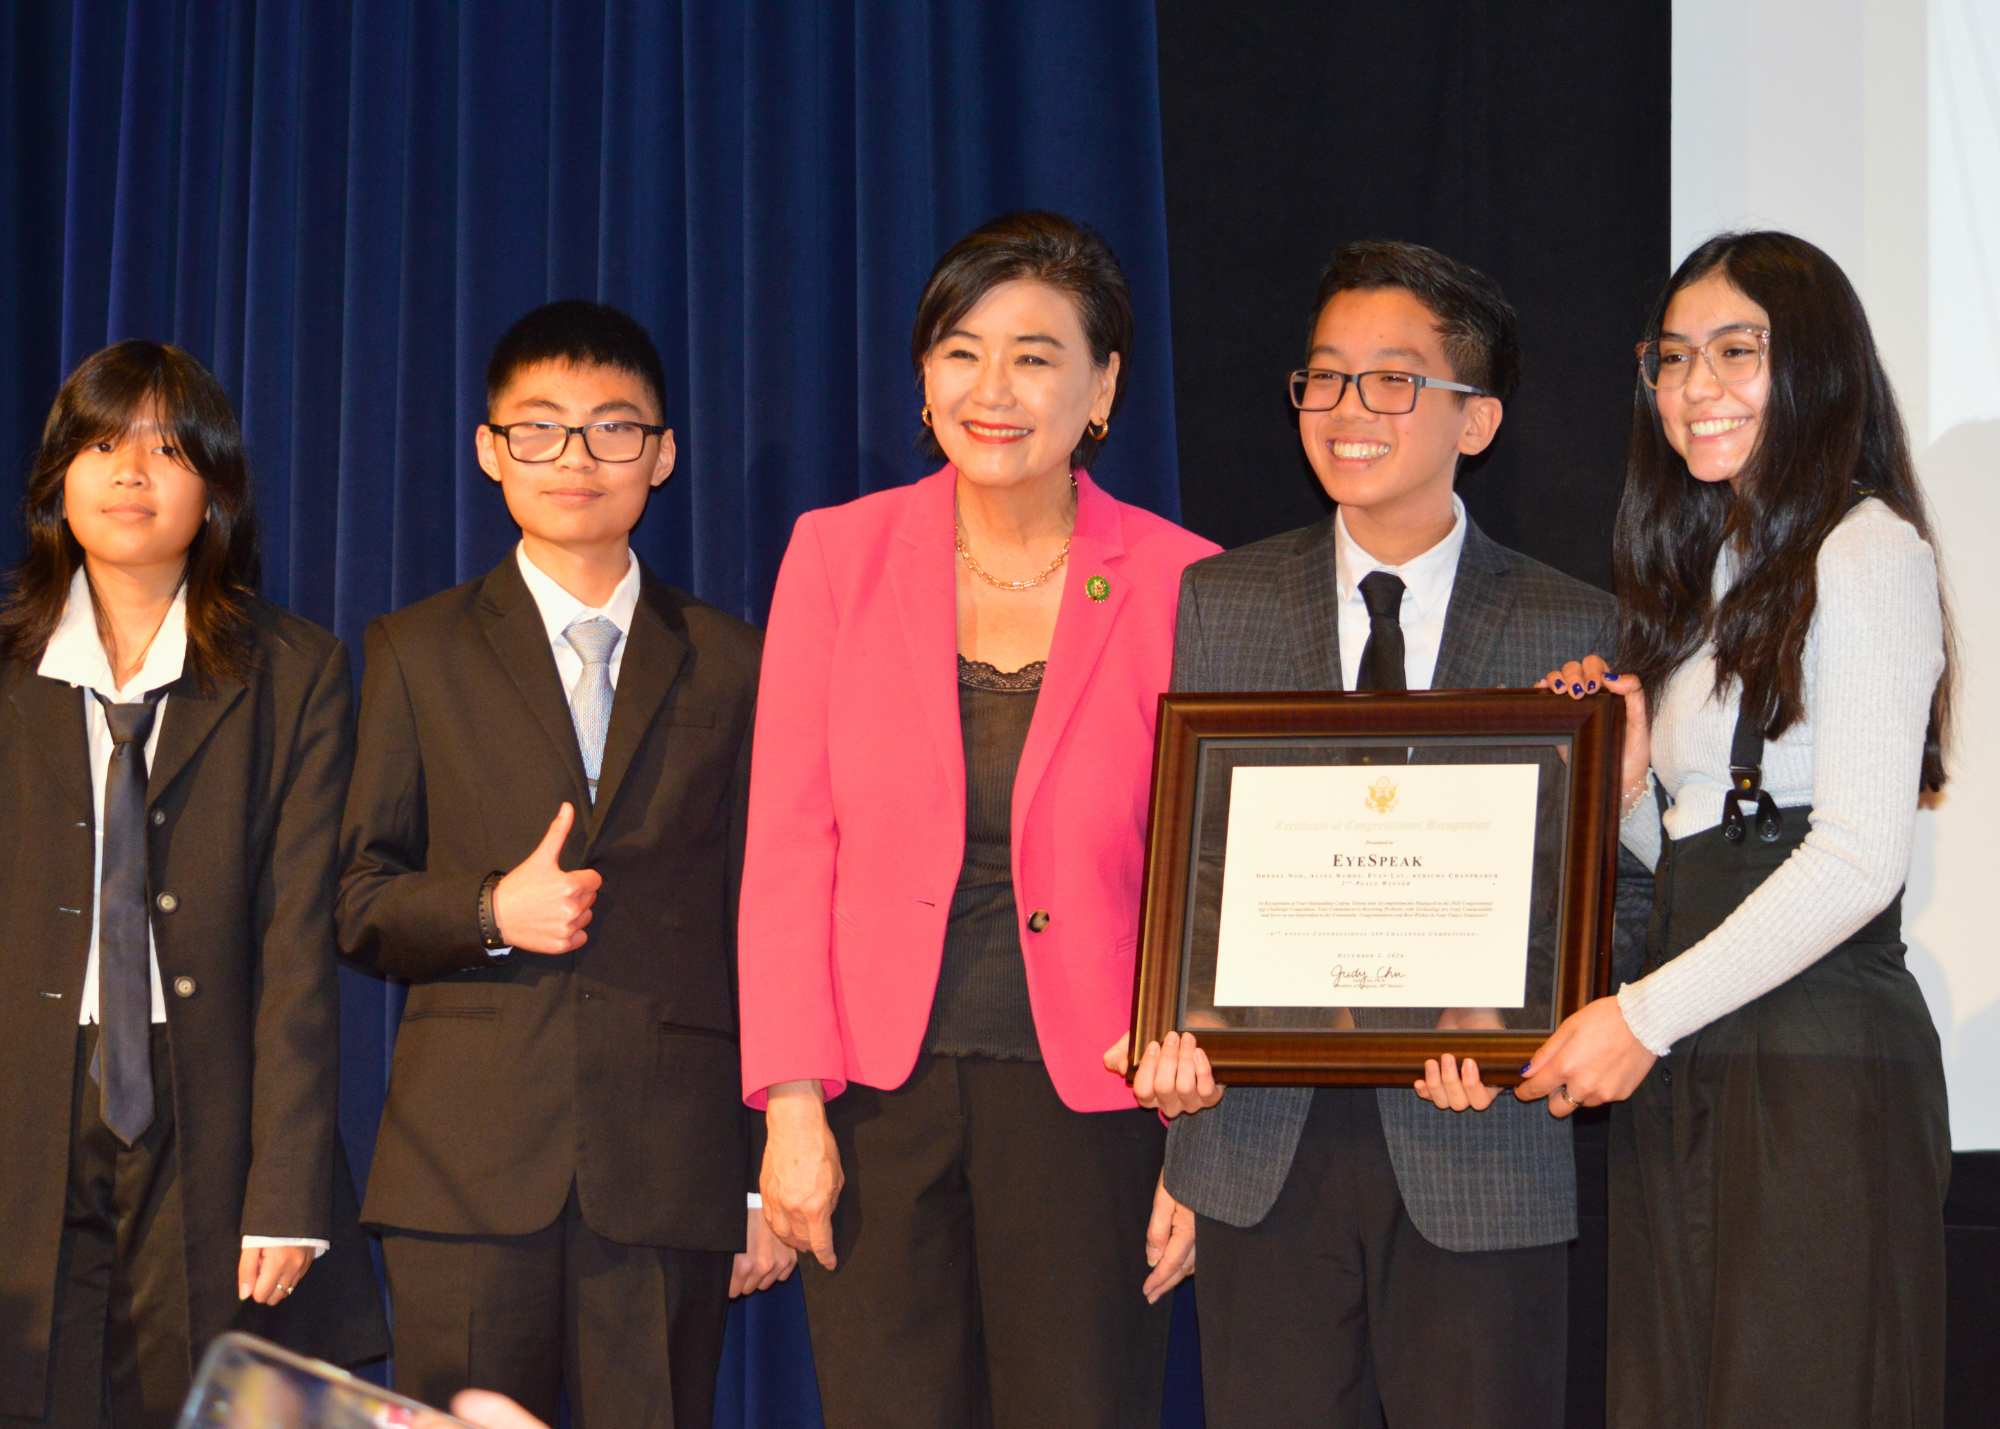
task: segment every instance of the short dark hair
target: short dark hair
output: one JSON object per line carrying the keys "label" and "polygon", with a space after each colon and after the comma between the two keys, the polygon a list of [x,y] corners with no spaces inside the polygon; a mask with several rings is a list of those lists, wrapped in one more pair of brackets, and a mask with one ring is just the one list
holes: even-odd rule
{"label": "short dark hair", "polygon": [[254,596],[260,576],[250,468],[236,417],[221,383],[195,358],[177,346],[133,338],[100,350],[80,363],[57,394],[31,469],[21,511],[29,549],[10,576],[4,604],[0,604],[0,653],[22,661],[39,658],[63,616],[75,571],[83,564],[84,552],[65,520],[66,475],[73,460],[93,441],[123,438],[150,403],[185,465],[205,482],[208,514],[187,552],[185,574],[188,673],[207,689],[217,677],[241,677],[250,665],[248,600]]}
{"label": "short dark hair", "polygon": [[515,322],[496,343],[485,373],[489,410],[509,383],[524,369],[542,363],[611,367],[640,378],[650,388],[663,422],[666,413],[664,368],[656,347],[643,326],[616,307],[581,300],[559,300],[534,309]]}
{"label": "short dark hair", "polygon": [[[1111,410],[1114,415],[1122,401],[1130,369],[1134,324],[1129,287],[1115,255],[1098,231],[1060,214],[1046,211],[1015,211],[997,217],[963,237],[940,258],[920,297],[912,334],[911,355],[920,380],[929,351],[992,289],[1009,281],[1030,280],[1064,292],[1074,303],[1094,364],[1105,367],[1113,351],[1121,355]],[[1102,443],[1086,429],[1071,453],[1071,466],[1087,469]],[[928,427],[920,438],[921,449],[935,460],[946,458]]]}
{"label": "short dark hair", "polygon": [[1486,275],[1431,248],[1409,242],[1371,240],[1349,243],[1336,250],[1321,276],[1312,321],[1314,329],[1329,302],[1343,291],[1394,288],[1405,290],[1432,314],[1455,380],[1477,387],[1505,403],[1511,399],[1520,379],[1521,359],[1517,316],[1497,283]]}

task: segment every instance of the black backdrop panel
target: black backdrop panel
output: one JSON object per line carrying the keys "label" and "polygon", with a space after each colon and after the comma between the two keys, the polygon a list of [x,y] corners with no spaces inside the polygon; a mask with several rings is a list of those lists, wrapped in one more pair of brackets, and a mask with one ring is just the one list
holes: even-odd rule
{"label": "black backdrop panel", "polygon": [[1282,379],[1302,358],[1315,283],[1330,251],[1355,238],[1398,238],[1429,244],[1493,275],[1521,314],[1526,376],[1488,459],[1459,480],[1468,508],[1490,536],[1601,586],[1610,585],[1609,530],[1620,491],[1633,388],[1632,347],[1645,311],[1669,271],[1670,6],[1507,5],[1469,0],[1401,0],[1391,3],[1165,0],[1157,7],[1183,521],[1228,547],[1318,520],[1329,508],[1304,460]]}

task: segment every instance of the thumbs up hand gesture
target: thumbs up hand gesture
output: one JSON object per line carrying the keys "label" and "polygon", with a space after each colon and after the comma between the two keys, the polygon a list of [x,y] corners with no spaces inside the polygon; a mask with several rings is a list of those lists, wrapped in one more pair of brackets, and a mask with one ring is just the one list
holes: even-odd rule
{"label": "thumbs up hand gesture", "polygon": [[572,804],[564,802],[537,848],[495,886],[492,908],[502,937],[517,950],[546,954],[563,954],[579,948],[588,940],[584,930],[592,918],[592,904],[603,879],[592,869],[564,872],[557,859],[576,816]]}

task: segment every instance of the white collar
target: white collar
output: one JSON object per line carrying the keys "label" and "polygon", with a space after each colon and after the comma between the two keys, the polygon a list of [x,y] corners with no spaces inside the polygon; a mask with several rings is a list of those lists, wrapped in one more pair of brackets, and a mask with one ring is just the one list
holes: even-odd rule
{"label": "white collar", "polygon": [[73,577],[63,615],[48,643],[37,671],[41,676],[96,691],[115,703],[130,703],[179,679],[185,667],[186,641],[185,586],[178,590],[141,666],[124,688],[117,687],[115,676],[97,630],[96,617],[85,570],[80,564]]}
{"label": "white collar", "polygon": [[562,587],[527,556],[523,542],[516,547],[517,562],[524,580],[537,605],[552,644],[563,642],[565,629],[580,617],[601,616],[611,621],[623,635],[629,635],[640,593],[640,565],[635,553],[628,552],[629,567],[603,608],[589,607]]}
{"label": "white collar", "polygon": [[1453,493],[1454,524],[1450,532],[1432,548],[1399,565],[1390,565],[1369,554],[1352,538],[1345,524],[1343,511],[1335,511],[1336,578],[1342,602],[1358,600],[1360,581],[1375,570],[1385,571],[1402,579],[1418,618],[1428,619],[1452,589],[1468,525],[1462,501]]}

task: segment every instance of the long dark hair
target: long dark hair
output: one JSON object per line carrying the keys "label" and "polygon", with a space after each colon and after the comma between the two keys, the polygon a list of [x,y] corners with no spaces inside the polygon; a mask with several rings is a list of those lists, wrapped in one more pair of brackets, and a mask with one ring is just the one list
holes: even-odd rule
{"label": "long dark hair", "polygon": [[[1615,568],[1620,609],[1619,664],[1657,692],[1709,637],[1715,642],[1717,687],[1740,680],[1743,707],[1772,740],[1804,717],[1803,653],[1817,605],[1816,560],[1822,543],[1863,494],[1878,498],[1936,548],[1900,415],[1859,297],[1839,266],[1822,250],[1790,233],[1759,231],[1717,235],[1691,253],[1674,273],[1647,322],[1646,339],[1657,339],[1670,301],[1684,287],[1719,272],[1770,315],[1770,388],[1756,448],[1735,483],[1697,481],[1665,436],[1651,389],[1637,378],[1628,474],[1615,532]],[[1951,620],[1944,614],[1946,665],[1933,697],[1923,757],[1922,788],[1942,789],[1953,680]],[[1727,543],[1740,559],[1736,581],[1718,603],[1710,588],[1715,562]]]}
{"label": "long dark hair", "polygon": [[38,660],[63,616],[74,575],[85,555],[65,520],[65,483],[70,463],[91,442],[124,437],[150,405],[184,463],[205,481],[209,513],[188,551],[184,576],[189,674],[204,688],[220,677],[241,678],[250,664],[247,603],[255,594],[259,572],[250,469],[235,415],[219,382],[200,362],[179,347],[136,338],[115,344],[85,359],[63,385],[49,414],[20,513],[29,543],[26,558],[9,574],[6,597],[0,604],[0,654],[19,660]]}
{"label": "long dark hair", "polygon": [[[1122,402],[1129,376],[1134,336],[1134,319],[1128,283],[1112,250],[1095,229],[1053,212],[1027,210],[1000,215],[963,237],[939,259],[920,297],[912,334],[911,356],[920,382],[928,353],[993,288],[1015,279],[1038,282],[1063,292],[1074,303],[1094,365],[1103,369],[1113,351],[1122,355],[1110,412],[1114,416]],[[1072,452],[1070,466],[1088,469],[1103,442],[1086,428]],[[933,460],[946,459],[928,426],[920,436],[919,448]]]}

